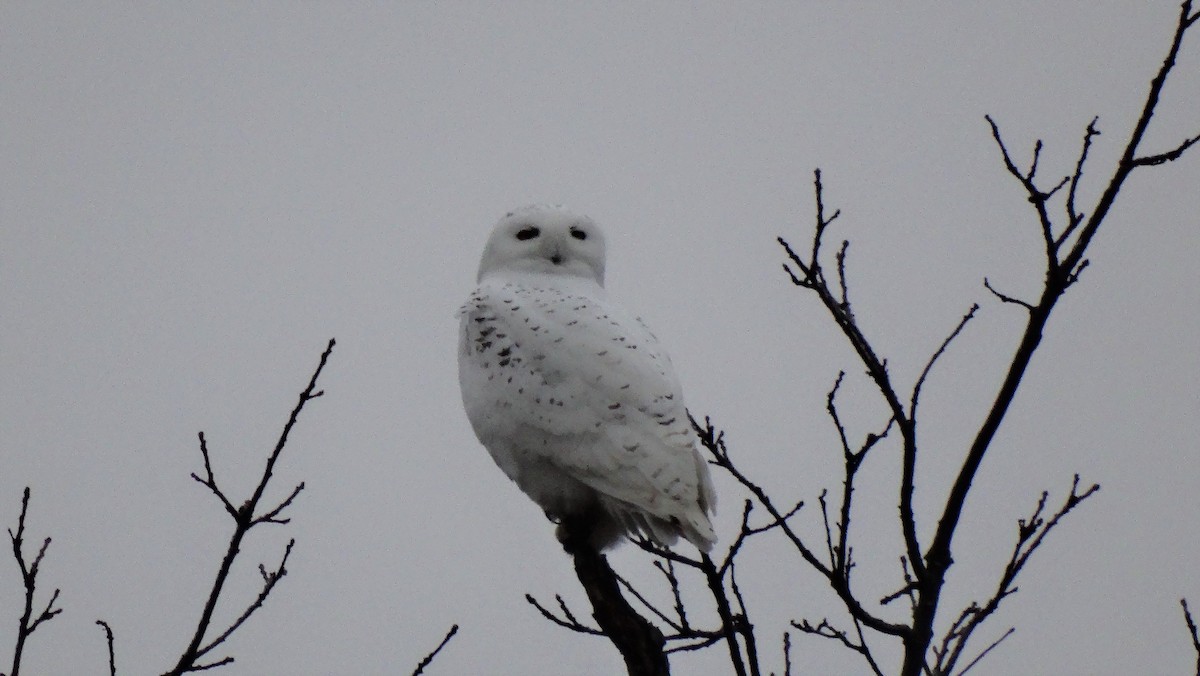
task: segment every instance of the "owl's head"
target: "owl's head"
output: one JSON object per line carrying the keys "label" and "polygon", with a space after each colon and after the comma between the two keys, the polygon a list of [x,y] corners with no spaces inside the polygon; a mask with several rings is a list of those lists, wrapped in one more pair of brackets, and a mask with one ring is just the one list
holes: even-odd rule
{"label": "owl's head", "polygon": [[580,277],[593,280],[603,287],[605,263],[605,241],[602,233],[590,218],[573,213],[559,206],[533,205],[514,210],[503,217],[493,229],[482,256],[477,281],[496,271],[516,271]]}

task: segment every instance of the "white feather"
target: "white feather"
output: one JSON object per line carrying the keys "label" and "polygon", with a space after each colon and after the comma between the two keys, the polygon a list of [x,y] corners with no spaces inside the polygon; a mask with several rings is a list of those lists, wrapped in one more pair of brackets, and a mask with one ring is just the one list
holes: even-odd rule
{"label": "white feather", "polygon": [[610,518],[613,532],[640,533],[667,545],[680,534],[707,551],[716,540],[708,515],[716,508],[707,466],[698,453],[679,384],[667,354],[642,322],[608,300],[602,287],[604,239],[594,224],[561,209],[535,208],[512,213],[497,225],[481,263],[480,284],[461,311],[460,380],[465,408],[476,434],[505,473],[551,516],[565,518],[597,506]]}

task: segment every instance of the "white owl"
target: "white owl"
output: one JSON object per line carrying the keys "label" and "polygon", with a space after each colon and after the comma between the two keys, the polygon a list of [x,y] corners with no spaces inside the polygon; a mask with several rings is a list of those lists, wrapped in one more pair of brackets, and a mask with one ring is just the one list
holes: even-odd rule
{"label": "white owl", "polygon": [[605,241],[595,222],[558,207],[529,206],[505,215],[494,228],[482,254],[477,287],[460,311],[459,375],[464,407],[475,432],[501,469],[559,525],[558,537],[569,550],[582,542],[599,550],[617,543],[623,534],[641,534],[667,547],[681,535],[702,550],[710,550],[716,538],[709,516],[715,509],[716,498],[706,463],[698,453],[678,382],[667,354],[642,322],[608,300],[604,289]]}

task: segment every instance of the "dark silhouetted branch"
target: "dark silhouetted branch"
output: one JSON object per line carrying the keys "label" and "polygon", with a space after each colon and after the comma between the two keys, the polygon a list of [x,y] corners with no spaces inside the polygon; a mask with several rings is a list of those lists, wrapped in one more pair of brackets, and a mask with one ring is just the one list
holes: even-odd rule
{"label": "dark silhouetted branch", "polygon": [[666,676],[670,672],[665,650],[665,640],[661,631],[635,611],[624,598],[620,592],[618,579],[604,556],[589,546],[582,546],[571,550],[577,575],[593,607],[593,617],[604,633],[622,654],[630,676]]}
{"label": "dark silhouetted branch", "polygon": [[880,668],[874,659],[869,648],[863,640],[860,631],[857,640],[851,637],[849,633],[835,627],[826,619],[821,619],[815,626],[807,620],[803,619],[799,621],[794,621],[790,624],[802,633],[836,641],[840,643],[845,647],[863,656],[876,676],[884,676],[884,672]]}
{"label": "dark silhouetted branch", "polygon": [[423,673],[425,668],[430,665],[435,658],[457,633],[459,629],[458,625],[454,624],[446,634],[436,648],[423,658],[412,673],[412,676],[418,676]]}
{"label": "dark silhouetted branch", "polygon": [[869,613],[852,592],[847,578],[840,569],[831,568],[820,560],[812,550],[789,525],[788,521],[763,488],[751,480],[735,466],[729,455],[724,438],[724,434],[713,426],[707,417],[702,425],[692,417],[693,426],[697,430],[701,445],[713,458],[715,464],[725,470],[754,496],[756,500],[771,516],[779,529],[806,562],[824,576],[852,615],[872,629],[894,636],[903,636],[908,630],[904,625],[889,622]]}
{"label": "dark silhouetted branch", "polygon": [[983,282],[986,289],[994,295],[999,300],[1004,303],[1016,304],[1030,311],[1034,310],[1033,305],[1023,300],[1009,296],[998,291],[991,285],[989,280],[985,277]]}
{"label": "dark silhouetted branch", "polygon": [[1197,626],[1190,612],[1186,599],[1181,599],[1180,602],[1183,612],[1185,621],[1190,634],[1192,644],[1197,656],[1196,669],[1196,675],[1200,676],[1200,634],[1198,631]]}
{"label": "dark silhouetted branch", "polygon": [[990,644],[965,666],[962,671],[958,672],[958,676],[963,676],[979,663],[994,649],[1015,632],[1015,628],[1010,627],[998,638]]}
{"label": "dark silhouetted branch", "polygon": [[307,386],[301,393],[267,461],[262,475],[251,497],[236,508],[216,482],[206,439],[202,431],[199,435],[201,452],[205,468],[204,478],[192,473],[193,478],[211,491],[234,520],[235,528],[191,639],[174,667],[165,674],[172,676],[215,668],[234,662],[232,656],[205,663],[199,661],[221,645],[261,607],[277,584],[287,573],[286,565],[295,541],[289,541],[278,567],[269,572],[261,563],[259,567],[263,585],[258,595],[229,627],[206,642],[206,638],[210,632],[212,617],[244,538],[253,527],[264,523],[283,524],[289,520],[279,516],[295,499],[304,487],[302,482],[278,506],[258,514],[260,502],[273,475],[274,468],[306,403],[324,394],[316,389],[319,378],[337,342],[331,338]]}
{"label": "dark silhouetted branch", "polygon": [[[918,585],[913,635],[905,644],[905,661],[900,673],[915,676],[926,668],[926,653],[932,638],[932,627],[947,569],[952,565],[951,546],[966,499],[982,461],[1013,400],[1034,353],[1040,344],[1044,328],[1056,304],[1087,265],[1085,253],[1129,175],[1136,168],[1175,159],[1193,144],[1190,140],[1163,156],[1139,157],[1139,147],[1156,109],[1162,89],[1174,65],[1184,34],[1194,23],[1190,0],[1183,3],[1168,55],[1151,83],[1142,111],[1119,162],[1090,215],[1066,226],[1058,236],[1046,208],[1046,202],[1062,184],[1048,192],[1038,188],[1035,182],[1036,164],[1026,174],[1015,168],[995,120],[986,117],[1007,169],[1023,186],[1038,215],[1046,242],[1046,273],[1042,295],[1030,310],[1027,324],[999,390],[967,453],[965,460],[951,488],[936,531],[925,555],[926,571],[916,570]],[[1076,175],[1080,176],[1092,138],[1098,134],[1093,120],[1085,134],[1084,145],[1076,166]],[[1071,222],[1075,220],[1075,187],[1079,178],[1067,177],[1073,184],[1066,197]],[[1066,238],[1077,230],[1077,234],[1072,241]]]}
{"label": "dark silhouetted branch", "polygon": [[105,634],[109,661],[109,672],[110,676],[116,676],[114,637],[113,631],[111,627],[106,621],[97,619],[96,622],[103,630]]}
{"label": "dark silhouetted branch", "polygon": [[30,487],[25,487],[23,494],[17,529],[15,533],[9,528],[9,533],[14,557],[19,567],[25,592],[23,610],[19,623],[11,670],[8,676],[19,676],[24,647],[28,638],[41,624],[50,620],[62,612],[61,608],[54,608],[60,594],[60,589],[55,589],[45,607],[35,615],[34,606],[37,579],[42,561],[51,542],[51,538],[46,537],[32,562],[27,562],[24,553],[25,522],[30,498]]}
{"label": "dark silhouetted branch", "polygon": [[604,631],[581,623],[575,617],[560,595],[554,596],[562,613],[562,617],[556,616],[554,612],[542,605],[530,594],[525,594],[526,601],[536,608],[544,618],[559,626],[578,633],[599,636],[605,636]]}
{"label": "dark silhouetted branch", "polygon": [[[934,672],[940,674],[952,674],[974,631],[998,609],[1003,600],[1017,592],[1015,580],[1032,555],[1043,543],[1046,537],[1068,513],[1100,489],[1099,484],[1093,484],[1081,493],[1079,489],[1080,477],[1075,475],[1070,492],[1061,507],[1049,519],[1043,516],[1049,496],[1048,492],[1043,492],[1031,516],[1018,521],[1017,540],[994,593],[983,605],[973,602],[960,613],[943,638],[940,646],[933,649],[935,659]],[[995,642],[972,661],[960,674],[964,672],[996,646]]]}

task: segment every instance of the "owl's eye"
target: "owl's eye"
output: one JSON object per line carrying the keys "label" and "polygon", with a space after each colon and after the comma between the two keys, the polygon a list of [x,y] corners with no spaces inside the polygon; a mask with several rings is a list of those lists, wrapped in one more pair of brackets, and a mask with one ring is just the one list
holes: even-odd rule
{"label": "owl's eye", "polygon": [[576,239],[582,241],[587,240],[587,234],[585,231],[573,228],[570,231],[571,236]]}
{"label": "owl's eye", "polygon": [[516,233],[516,237],[518,240],[525,241],[532,239],[538,236],[540,232],[538,228],[533,226],[527,226]]}

